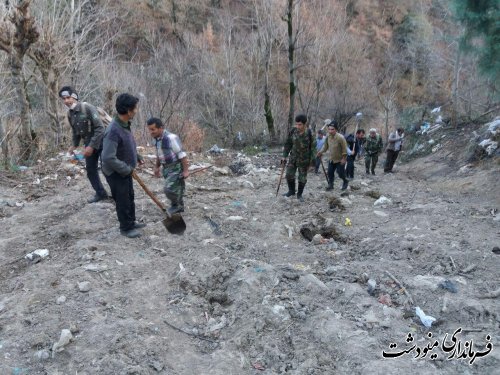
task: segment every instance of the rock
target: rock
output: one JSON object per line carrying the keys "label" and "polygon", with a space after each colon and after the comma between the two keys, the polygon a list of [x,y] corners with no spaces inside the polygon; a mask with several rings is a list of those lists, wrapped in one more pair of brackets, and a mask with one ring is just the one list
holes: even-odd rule
{"label": "rock", "polygon": [[213,172],[215,176],[226,176],[230,174],[230,172],[229,168],[225,167],[221,168],[216,167],[212,167]]}
{"label": "rock", "polygon": [[314,245],[318,245],[322,243],[323,237],[322,238],[321,234],[315,234],[313,237],[312,241]]}
{"label": "rock", "polygon": [[225,219],[228,221],[239,221],[244,220],[244,218],[240,216],[230,216]]}
{"label": "rock", "polygon": [[89,281],[85,281],[83,282],[79,282],[78,284],[78,288],[80,292],[89,292],[91,288],[91,285]]}
{"label": "rock", "polygon": [[352,205],[352,201],[347,198],[342,198],[342,197],[339,199],[341,203],[345,206],[350,206]]}
{"label": "rock", "polygon": [[388,198],[384,196],[382,196],[374,202],[374,206],[388,205],[393,203],[392,202],[391,199]]}
{"label": "rock", "polygon": [[379,295],[378,302],[385,305],[390,306],[392,305],[392,301],[390,295],[386,294]]}
{"label": "rock", "polygon": [[54,353],[62,351],[66,345],[67,345],[72,341],[73,337],[70,330],[66,329],[61,330],[61,334],[58,342],[54,343],[52,350],[53,355],[55,354]]}
{"label": "rock", "polygon": [[485,124],[486,127],[488,127],[488,131],[494,135],[496,134],[496,133],[500,128],[500,117],[496,117],[492,122]]}
{"label": "rock", "polygon": [[242,186],[253,189],[255,189],[255,187],[253,183],[247,180],[243,180],[245,181],[242,181]]}
{"label": "rock", "polygon": [[373,211],[375,215],[379,216],[380,217],[385,217],[389,216],[388,214],[381,211],[380,211],[374,210],[376,211]]}
{"label": "rock", "polygon": [[[493,253],[499,255],[500,255],[500,248],[497,246],[495,246],[492,250]],[[0,310],[1,312],[1,308]]]}
{"label": "rock", "polygon": [[50,358],[50,355],[48,350],[40,350],[36,352],[35,351],[34,357],[35,355],[35,358],[41,361],[46,360]]}
{"label": "rock", "polygon": [[417,275],[412,279],[408,280],[408,284],[413,287],[413,288],[422,290],[423,289],[434,291],[438,288],[440,283],[444,282],[446,280],[442,277],[436,276],[429,276]]}
{"label": "rock", "polygon": [[370,295],[374,295],[375,290],[377,285],[376,281],[373,279],[369,279],[367,282],[368,288],[368,292]]}
{"label": "rock", "polygon": [[152,366],[154,370],[155,369],[158,372],[162,371],[164,367],[165,366],[161,363],[157,361],[155,361],[151,364],[151,368]]}
{"label": "rock", "polygon": [[38,257],[42,259],[43,259],[49,256],[49,250],[47,249],[38,249],[34,251],[25,255],[25,258],[29,260],[32,260]]}
{"label": "rock", "polygon": [[108,268],[106,264],[101,264],[103,265],[92,263],[87,265],[86,264],[83,268],[87,271],[94,272],[102,272],[108,270]]}
{"label": "rock", "polygon": [[327,290],[328,288],[324,283],[315,276],[311,274],[308,274],[300,276],[299,281],[306,289],[310,289],[313,287],[317,289],[320,289]]}
{"label": "rock", "polygon": [[468,164],[464,166],[459,169],[458,172],[460,174],[465,174],[469,172],[473,167],[473,165],[472,164]]}
{"label": "rock", "polygon": [[60,305],[61,304],[65,303],[67,299],[64,295],[59,296],[56,300],[56,304]]}

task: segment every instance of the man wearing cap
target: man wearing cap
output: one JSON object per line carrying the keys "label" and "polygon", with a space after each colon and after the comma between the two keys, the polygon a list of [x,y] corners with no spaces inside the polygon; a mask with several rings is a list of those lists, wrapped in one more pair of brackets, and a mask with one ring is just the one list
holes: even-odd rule
{"label": "man wearing cap", "polygon": [[286,178],[289,191],[283,195],[289,197],[294,196],[296,192],[295,185],[295,176],[298,170],[298,180],[297,199],[303,203],[302,195],[307,181],[307,173],[309,166],[314,162],[314,155],[316,148],[316,141],[311,131],[307,126],[307,116],[304,114],[300,114],[295,117],[295,126],[290,132],[284,145],[281,163],[286,165],[288,157],[288,164],[286,170]]}
{"label": "man wearing cap", "polygon": [[366,140],[365,151],[366,152],[365,157],[365,164],[366,174],[369,174],[371,169],[371,174],[375,176],[375,168],[378,161],[378,155],[382,150],[383,146],[382,137],[378,134],[376,128],[370,128],[369,135]]}
{"label": "man wearing cap", "polygon": [[347,143],[345,139],[338,131],[338,125],[335,120],[333,120],[328,126],[328,132],[329,134],[321,150],[317,153],[317,157],[321,157],[323,153],[328,151],[329,164],[328,165],[328,186],[326,190],[329,191],[333,190],[335,171],[337,171],[338,176],[343,180],[342,191],[348,188],[348,181],[345,176],[345,166],[347,158]]}
{"label": "man wearing cap", "polygon": [[64,86],[59,90],[59,95],[63,102],[69,109],[67,116],[72,130],[72,145],[68,150],[69,154],[73,154],[75,149],[79,146],[82,140],[84,147],[84,155],[86,163],[87,176],[95,192],[94,196],[88,199],[88,203],[94,203],[109,197],[105,189],[100,180],[98,172],[98,163],[102,148],[102,142],[104,134],[104,127],[97,111],[95,107],[88,103],[80,103],[78,100],[78,94],[69,86]]}

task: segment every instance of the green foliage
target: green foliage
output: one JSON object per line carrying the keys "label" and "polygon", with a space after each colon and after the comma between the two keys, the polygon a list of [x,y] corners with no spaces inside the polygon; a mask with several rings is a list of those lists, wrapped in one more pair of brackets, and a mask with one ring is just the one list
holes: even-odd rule
{"label": "green foliage", "polygon": [[401,112],[399,116],[399,122],[403,128],[407,131],[411,129],[417,124],[421,124],[425,114],[426,110],[425,106],[414,106],[412,107],[405,107]]}
{"label": "green foliage", "polygon": [[242,149],[242,151],[243,153],[248,156],[254,156],[262,152],[265,147],[260,146],[248,145]]}
{"label": "green foliage", "polygon": [[479,67],[482,73],[491,78],[495,83],[499,83],[500,79],[500,0],[453,0],[453,4],[456,16],[465,28],[461,41],[461,48],[465,51],[478,56],[479,60]]}

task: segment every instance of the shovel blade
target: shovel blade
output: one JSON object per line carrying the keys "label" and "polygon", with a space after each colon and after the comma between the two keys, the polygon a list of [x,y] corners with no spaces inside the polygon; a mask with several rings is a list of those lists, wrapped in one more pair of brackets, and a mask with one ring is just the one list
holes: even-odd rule
{"label": "shovel blade", "polygon": [[165,227],[169,233],[175,234],[178,235],[182,235],[186,229],[186,224],[184,220],[181,215],[177,213],[170,216],[167,216],[162,222]]}

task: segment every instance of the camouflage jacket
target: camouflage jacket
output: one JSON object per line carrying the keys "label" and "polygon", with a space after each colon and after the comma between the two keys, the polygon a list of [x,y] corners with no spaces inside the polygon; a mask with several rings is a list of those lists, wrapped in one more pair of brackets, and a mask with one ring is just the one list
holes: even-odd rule
{"label": "camouflage jacket", "polygon": [[370,137],[370,136],[366,137],[366,142],[364,147],[367,154],[370,155],[375,155],[379,154],[382,150],[383,148],[383,144],[381,136],[378,133],[375,138]]}
{"label": "camouflage jacket", "polygon": [[289,157],[289,163],[296,163],[300,167],[307,167],[314,161],[316,150],[316,140],[309,128],[307,128],[303,134],[299,134],[295,127],[289,134],[284,145],[283,153],[283,157]]}
{"label": "camouflage jacket", "polygon": [[68,120],[72,130],[72,142],[74,147],[78,147],[81,141],[83,141],[84,146],[89,146],[95,149],[101,149],[105,130],[103,124],[95,107],[89,103],[79,102],[74,109],[70,109],[68,112]]}

